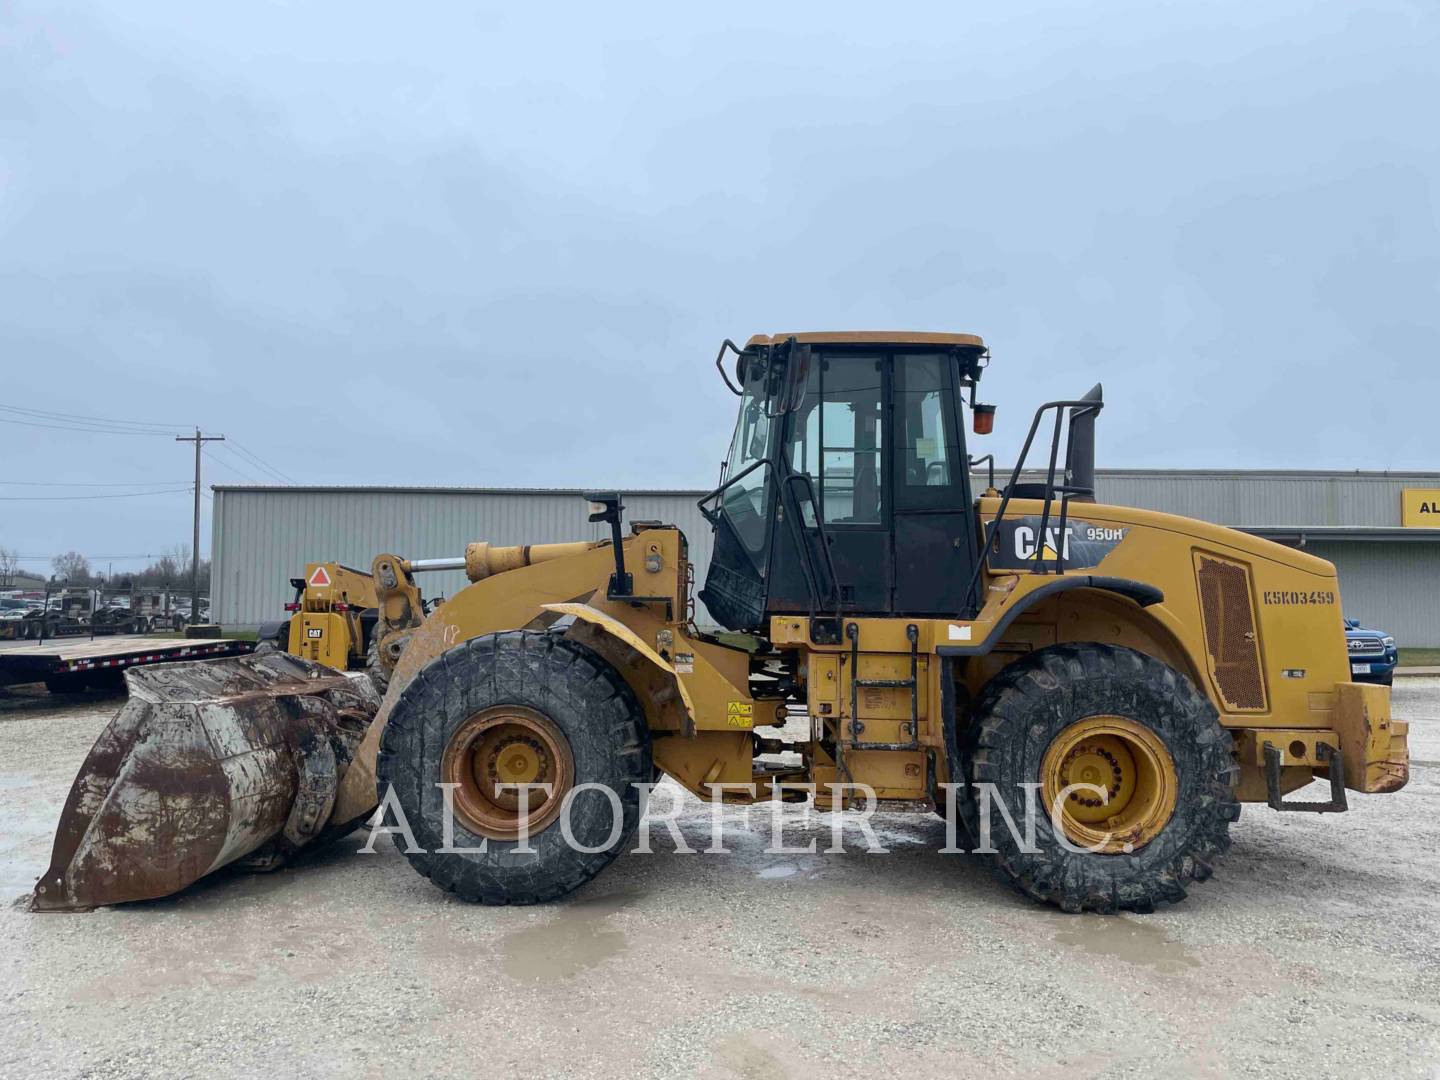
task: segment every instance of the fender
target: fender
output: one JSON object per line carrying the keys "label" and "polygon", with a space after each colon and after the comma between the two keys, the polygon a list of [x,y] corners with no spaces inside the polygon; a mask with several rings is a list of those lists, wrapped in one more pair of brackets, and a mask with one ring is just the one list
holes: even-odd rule
{"label": "fender", "polygon": [[654,665],[674,682],[690,724],[694,724],[696,715],[691,697],[683,681],[679,679],[671,665],[643,639],[621,621],[610,615],[587,604],[573,603],[542,604],[543,610],[554,612],[560,615],[568,615],[593,625],[621,641]]}
{"label": "fender", "polygon": [[1143,608],[1163,602],[1165,594],[1158,587],[1131,579],[1097,575],[1058,576],[1046,584],[1026,593],[1003,613],[981,641],[962,645],[941,645],[936,648],[937,654],[943,657],[963,657],[982,656],[988,654],[998,642],[1001,634],[1019,615],[1047,598],[1075,589],[1086,588],[1115,594],[1127,598]]}

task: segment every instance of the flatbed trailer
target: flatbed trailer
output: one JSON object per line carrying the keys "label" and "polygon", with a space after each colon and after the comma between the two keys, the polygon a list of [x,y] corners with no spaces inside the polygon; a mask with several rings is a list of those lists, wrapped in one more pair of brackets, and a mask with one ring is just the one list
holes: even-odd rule
{"label": "flatbed trailer", "polygon": [[53,693],[81,690],[90,686],[121,685],[124,670],[144,665],[239,655],[252,652],[257,643],[243,640],[212,638],[107,637],[99,640],[58,639],[41,642],[0,642],[0,686],[44,682]]}

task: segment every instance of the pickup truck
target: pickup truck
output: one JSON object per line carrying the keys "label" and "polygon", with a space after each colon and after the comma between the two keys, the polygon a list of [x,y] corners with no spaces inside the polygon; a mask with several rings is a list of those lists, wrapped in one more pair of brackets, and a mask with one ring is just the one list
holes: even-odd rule
{"label": "pickup truck", "polygon": [[1346,638],[1352,677],[1355,681],[1374,682],[1388,685],[1392,684],[1394,671],[1398,661],[1398,650],[1394,637],[1382,631],[1363,626],[1357,620],[1345,618]]}

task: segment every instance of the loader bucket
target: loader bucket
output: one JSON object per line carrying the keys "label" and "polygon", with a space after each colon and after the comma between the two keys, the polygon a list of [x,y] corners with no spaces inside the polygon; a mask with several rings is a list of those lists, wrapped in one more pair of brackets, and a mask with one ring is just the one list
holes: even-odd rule
{"label": "loader bucket", "polygon": [[77,910],[169,895],[230,863],[273,869],[304,846],[342,835],[359,820],[331,821],[337,787],[380,703],[368,679],[353,679],[319,664],[275,653],[161,665],[126,672],[129,699],[98,738],[74,782],[57,827],[50,868],[37,882],[31,905],[35,911]]}

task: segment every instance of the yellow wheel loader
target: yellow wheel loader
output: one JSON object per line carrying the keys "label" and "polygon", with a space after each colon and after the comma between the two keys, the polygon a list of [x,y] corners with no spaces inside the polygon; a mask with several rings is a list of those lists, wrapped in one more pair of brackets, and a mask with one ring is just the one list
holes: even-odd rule
{"label": "yellow wheel loader", "polygon": [[363,669],[366,665],[368,643],[377,605],[372,575],[336,562],[307,563],[304,576],[290,579],[296,596],[284,607],[291,617],[281,622],[262,624],[258,636],[261,641],[272,641],[286,652],[342,671]]}
{"label": "yellow wheel loader", "polygon": [[[1210,875],[1243,802],[1264,802],[1281,811],[1344,811],[1348,791],[1394,792],[1407,782],[1406,725],[1390,718],[1387,688],[1351,683],[1334,567],[1326,561],[1196,520],[1094,501],[1094,421],[1104,405],[1099,389],[1037,409],[1013,472],[1004,486],[973,491],[965,428],[990,429],[995,408],[976,399],[989,354],[979,336],[929,333],[799,333],[724,343],[715,363],[738,400],[738,416],[721,484],[700,503],[714,531],[714,552],[699,599],[728,636],[698,629],[687,538],[672,525],[632,521],[626,531],[619,496],[592,495],[592,520],[609,524],[608,542],[497,548],[473,543],[465,553],[469,585],[423,621],[394,604],[404,638],[387,691],[354,752],[335,732],[344,706],[316,700],[324,669],[272,673],[260,701],[295,715],[312,740],[292,740],[298,759],[277,758],[268,826],[227,847],[211,839],[196,866],[294,845],[278,824],[297,806],[294,775],[336,777],[321,836],[364,818],[379,804],[413,867],[441,888],[474,902],[529,903],[562,897],[599,873],[625,846],[642,812],[643,786],[666,772],[696,796],[729,802],[808,798],[841,810],[864,798],[928,805],[958,817],[993,868],[1025,894],[1071,911],[1148,911]],[[98,885],[94,859],[77,873],[76,851],[57,842],[56,861],[35,894],[40,908],[110,903],[135,891]],[[61,833],[99,844],[114,825],[84,830],[80,818],[102,792],[81,775]],[[794,714],[808,718],[798,763],[774,765],[775,726]],[[115,803],[190,797],[179,764],[167,792],[109,790]],[[373,569],[382,591],[404,587],[404,560],[383,556]],[[243,719],[260,690],[193,707]],[[1316,778],[1326,781],[1323,801],[1296,802],[1286,796]],[[302,749],[324,745],[317,767]]]}
{"label": "yellow wheel loader", "polygon": [[335,562],[307,563],[305,577],[290,579],[296,598],[284,606],[293,615],[285,621],[261,625],[258,637],[263,642],[272,642],[290,654],[343,671],[365,670],[382,695],[405,639],[404,632],[419,624],[435,601],[426,604],[412,575],[424,571],[464,569],[464,559],[403,560],[393,555],[378,556],[368,573]]}

